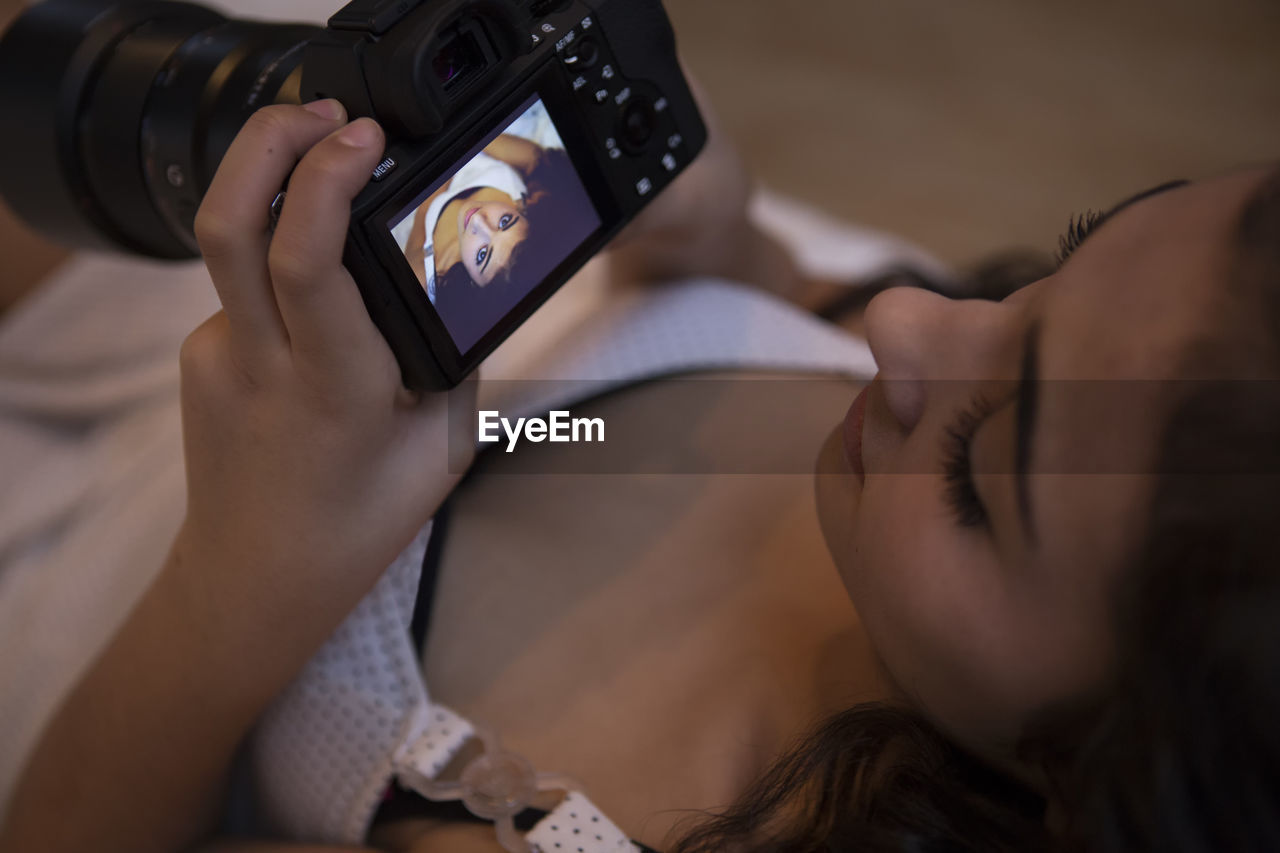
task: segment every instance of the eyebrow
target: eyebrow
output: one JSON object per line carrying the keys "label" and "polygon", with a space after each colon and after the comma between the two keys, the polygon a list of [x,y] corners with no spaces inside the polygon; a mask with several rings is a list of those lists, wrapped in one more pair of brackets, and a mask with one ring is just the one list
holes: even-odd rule
{"label": "eyebrow", "polygon": [[1031,508],[1028,476],[1035,423],[1038,415],[1039,391],[1038,371],[1039,367],[1040,324],[1033,321],[1024,339],[1024,350],[1015,406],[1015,484],[1020,517],[1025,535],[1034,544],[1036,536]]}
{"label": "eyebrow", "polygon": [[1137,203],[1162,193],[1188,185],[1189,181],[1184,178],[1165,182],[1149,189],[1142,191],[1115,205],[1102,216],[1104,220],[1109,219],[1125,209]]}

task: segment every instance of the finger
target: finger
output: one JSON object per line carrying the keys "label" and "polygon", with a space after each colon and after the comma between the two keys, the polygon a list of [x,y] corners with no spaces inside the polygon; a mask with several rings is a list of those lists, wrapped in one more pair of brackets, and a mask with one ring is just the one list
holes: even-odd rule
{"label": "finger", "polygon": [[355,283],[343,265],[343,251],[350,220],[352,200],[369,181],[383,151],[384,135],[372,119],[359,119],[325,139],[308,152],[290,179],[289,192],[270,248],[269,266],[277,303],[288,335],[295,362],[301,358],[326,371],[371,370],[370,359],[384,359],[389,352],[369,317]]}
{"label": "finger", "polygon": [[303,154],[341,124],[346,114],[339,103],[331,100],[303,106],[274,105],[257,111],[240,131],[221,163],[195,220],[195,235],[230,324],[231,345],[237,357],[250,363],[287,351],[287,339],[271,287],[267,264],[271,202]]}

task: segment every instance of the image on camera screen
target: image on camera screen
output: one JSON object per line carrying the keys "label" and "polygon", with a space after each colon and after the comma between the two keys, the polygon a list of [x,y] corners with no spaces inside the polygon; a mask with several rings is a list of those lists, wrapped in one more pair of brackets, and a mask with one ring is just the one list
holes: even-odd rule
{"label": "image on camera screen", "polygon": [[542,100],[535,96],[493,135],[389,222],[390,231],[461,353],[466,353],[601,226],[600,218]]}

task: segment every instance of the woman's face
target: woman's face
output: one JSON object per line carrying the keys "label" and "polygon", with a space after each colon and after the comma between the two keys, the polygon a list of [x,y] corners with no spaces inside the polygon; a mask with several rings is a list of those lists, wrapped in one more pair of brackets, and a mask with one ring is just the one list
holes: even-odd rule
{"label": "woman's face", "polygon": [[[1000,302],[956,301],[915,289],[895,289],[876,297],[865,312],[867,335],[881,371],[867,392],[860,443],[852,426],[839,428],[821,452],[817,490],[823,533],[866,629],[892,678],[906,696],[961,742],[990,756],[1008,756],[1030,714],[1101,687],[1111,665],[1110,589],[1131,549],[1138,545],[1163,411],[1173,401],[1170,382],[1189,343],[1214,329],[1210,317],[1229,274],[1231,230],[1241,207],[1264,173],[1253,171],[1165,191],[1127,207],[1094,231],[1058,272]],[[864,475],[853,473],[859,442]]]}
{"label": "woman's face", "polygon": [[528,231],[527,220],[509,199],[505,201],[475,201],[462,204],[457,216],[457,223],[462,262],[471,279],[480,286],[487,286],[499,272],[505,269],[517,247],[524,241]]}

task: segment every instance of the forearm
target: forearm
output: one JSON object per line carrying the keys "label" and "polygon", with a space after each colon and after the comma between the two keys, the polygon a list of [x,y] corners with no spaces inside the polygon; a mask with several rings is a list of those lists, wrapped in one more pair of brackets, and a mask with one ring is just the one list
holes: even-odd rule
{"label": "forearm", "polygon": [[425,255],[425,221],[427,209],[431,202],[430,198],[426,203],[420,206],[414,217],[414,221],[407,239],[407,244],[405,248],[406,257],[420,283],[425,285],[426,280]]}
{"label": "forearm", "polygon": [[[748,213],[754,187],[748,171],[701,90],[694,81],[694,90],[708,128],[708,142],[703,152],[616,240],[608,253],[612,279],[622,283],[649,283],[696,277],[721,278],[754,286],[809,311],[818,311],[848,292],[848,282],[820,280],[804,273],[784,246],[757,226]],[[840,324],[860,334],[862,312],[851,312],[840,318]]]}
{"label": "forearm", "polygon": [[373,848],[338,847],[325,845],[299,845],[286,842],[229,839],[215,842],[197,849],[192,853],[375,853]]}
{"label": "forearm", "polygon": [[[0,278],[0,317],[19,300],[37,288],[45,277],[70,255],[66,250],[48,242],[16,217],[4,204],[0,202],[0,256],[5,259],[5,275]],[[0,0],[0,32],[4,31],[27,7],[21,0]]]}
{"label": "forearm", "polygon": [[611,247],[611,263],[614,280],[649,282],[702,276],[722,278],[750,284],[810,309],[820,300],[813,287],[800,273],[787,250],[753,224],[747,212],[754,186],[745,165],[696,80],[691,82],[709,133],[705,149],[648,208],[627,227]]}
{"label": "forearm", "polygon": [[532,141],[513,135],[504,133],[492,142],[485,148],[484,153],[510,166],[526,176],[532,171],[543,153],[543,149]]}
{"label": "forearm", "polygon": [[245,582],[254,574],[267,576],[267,567],[208,565],[179,539],[159,577],[114,639],[52,720],[27,766],[0,832],[0,850],[174,852],[207,837],[218,812],[232,756],[254,721],[333,628],[311,624],[317,613],[283,584]]}
{"label": "forearm", "polygon": [[[195,235],[224,308],[187,337],[179,355],[187,485],[187,518],[163,569],[125,624],[50,722],[26,768],[0,830],[0,850],[173,852],[209,839],[234,752],[262,711],[333,632],[443,502],[470,460],[450,452],[449,433],[474,416],[477,385],[469,381],[447,394],[407,393],[393,354],[363,307],[358,289],[341,262],[351,205],[386,148],[382,130],[368,118],[350,122],[336,100],[302,106],[272,105],[251,116],[224,157],[195,221]],[[268,217],[271,196],[287,177],[291,192],[273,232]]]}

